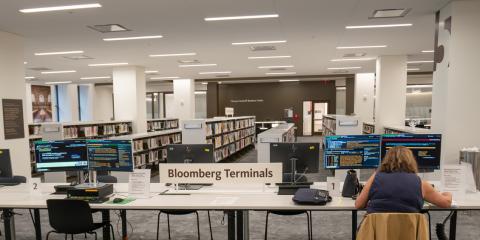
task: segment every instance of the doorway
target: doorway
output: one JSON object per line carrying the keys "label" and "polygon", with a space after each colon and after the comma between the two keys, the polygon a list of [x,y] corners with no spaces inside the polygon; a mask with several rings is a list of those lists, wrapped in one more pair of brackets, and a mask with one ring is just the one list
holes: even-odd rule
{"label": "doorway", "polygon": [[303,136],[322,135],[323,133],[323,116],[328,114],[328,102],[324,101],[310,101],[303,101]]}

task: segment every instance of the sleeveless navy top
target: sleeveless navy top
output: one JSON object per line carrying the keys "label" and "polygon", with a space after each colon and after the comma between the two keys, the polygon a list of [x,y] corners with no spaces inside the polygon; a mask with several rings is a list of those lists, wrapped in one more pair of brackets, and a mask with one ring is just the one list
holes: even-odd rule
{"label": "sleeveless navy top", "polygon": [[396,172],[389,173],[383,172],[377,172],[369,192],[367,207],[367,213],[395,212],[410,213],[419,213],[423,206],[423,201],[421,181],[419,177],[414,173]]}

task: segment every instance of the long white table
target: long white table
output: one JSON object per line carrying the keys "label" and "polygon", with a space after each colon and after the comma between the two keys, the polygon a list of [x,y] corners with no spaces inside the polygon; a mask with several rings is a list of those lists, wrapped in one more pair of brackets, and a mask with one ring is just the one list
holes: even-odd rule
{"label": "long white table", "polygon": [[[91,204],[91,208],[102,210],[104,220],[109,220],[109,210],[120,210],[124,226],[123,231],[123,239],[129,239],[126,230],[126,210],[133,210],[210,210],[229,211],[229,234],[228,239],[248,239],[248,235],[245,231],[245,227],[248,223],[247,212],[251,210],[295,210],[318,211],[352,211],[352,239],[355,239],[357,224],[357,210],[354,206],[354,200],[350,198],[334,197],[332,201],[325,206],[297,205],[292,201],[292,196],[286,195],[277,195],[278,188],[264,185],[218,185],[206,187],[199,190],[185,191],[179,190],[157,183],[151,183],[151,198],[139,199],[127,204]],[[6,240],[15,239],[14,220],[13,216],[9,216],[13,209],[34,209],[34,221],[37,239],[42,239],[41,232],[39,210],[47,208],[46,199],[65,198],[65,195],[51,195],[54,191],[53,184],[40,184],[41,194],[32,195],[25,184],[0,188],[0,207],[6,214],[5,224]],[[456,210],[480,210],[480,193],[468,194],[465,200],[459,201],[450,209],[441,209],[425,204],[425,211],[454,210],[454,215],[451,220],[451,226],[450,239],[455,239],[456,223]],[[119,183],[114,185],[114,194],[113,198],[118,197],[125,198],[128,193],[128,184]],[[312,188],[326,189],[326,183],[315,183]],[[110,239],[108,229],[104,229],[104,239]],[[159,195],[168,189],[167,194],[185,194],[183,195]]]}

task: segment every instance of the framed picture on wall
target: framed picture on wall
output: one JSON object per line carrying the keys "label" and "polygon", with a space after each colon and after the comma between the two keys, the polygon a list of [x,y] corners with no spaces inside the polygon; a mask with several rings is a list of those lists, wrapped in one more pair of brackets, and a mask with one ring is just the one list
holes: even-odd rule
{"label": "framed picture on wall", "polygon": [[52,99],[51,90],[50,86],[45,86],[31,85],[32,99],[32,109],[33,119],[34,123],[51,122],[53,118],[52,115]]}

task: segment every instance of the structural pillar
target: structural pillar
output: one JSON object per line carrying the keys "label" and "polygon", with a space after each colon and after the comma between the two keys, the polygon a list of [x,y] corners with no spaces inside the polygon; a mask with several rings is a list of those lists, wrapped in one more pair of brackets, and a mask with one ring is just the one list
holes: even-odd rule
{"label": "structural pillar", "polygon": [[433,79],[432,110],[432,132],[442,133],[442,164],[454,164],[458,163],[460,148],[475,146],[480,147],[480,111],[478,105],[480,101],[480,82],[478,76],[478,56],[480,56],[480,48],[478,42],[480,35],[480,29],[477,25],[480,21],[480,1],[452,1],[436,14],[436,29],[435,60],[436,64]]}
{"label": "structural pillar", "polygon": [[407,55],[396,55],[394,56],[379,56],[376,63],[376,89],[375,112],[375,131],[378,135],[384,132],[384,126],[404,126],[406,107],[407,66]]}
{"label": "structural pillar", "polygon": [[146,89],[145,68],[137,66],[129,66],[127,67],[119,67],[113,69],[113,84],[114,106],[114,112],[115,120],[129,121],[133,121],[133,133],[142,133],[147,132],[147,123],[146,100]]}
{"label": "structural pillar", "polygon": [[59,122],[75,122],[80,121],[79,114],[78,85],[74,84],[61,84],[57,85],[58,91],[58,95],[56,96],[58,100],[58,109],[57,107],[59,118]]}
{"label": "structural pillar", "polygon": [[195,81],[192,79],[179,79],[173,81],[174,97],[174,102],[175,116],[180,120],[195,119]]}
{"label": "structural pillar", "polygon": [[93,121],[94,119],[94,112],[95,92],[95,88],[94,84],[83,84],[78,86],[79,88],[79,96],[80,116],[80,120],[83,121]]}
{"label": "structural pillar", "polygon": [[375,80],[375,73],[360,73],[355,75],[355,92],[354,111],[355,115],[359,117],[362,122],[367,122],[374,123],[374,114]]}

